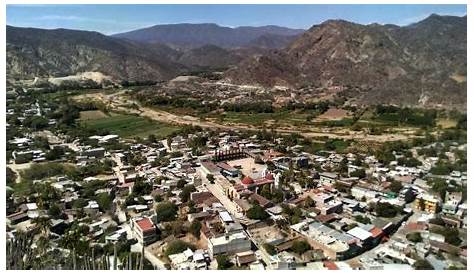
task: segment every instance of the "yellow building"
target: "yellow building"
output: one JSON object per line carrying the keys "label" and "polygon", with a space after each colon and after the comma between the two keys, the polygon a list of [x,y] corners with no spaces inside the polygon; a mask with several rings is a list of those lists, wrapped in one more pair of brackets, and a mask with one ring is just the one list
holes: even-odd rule
{"label": "yellow building", "polygon": [[438,211],[439,207],[439,200],[433,196],[431,195],[423,194],[419,194],[421,195],[418,195],[415,201],[415,208],[419,210],[425,211],[429,213],[435,213]]}

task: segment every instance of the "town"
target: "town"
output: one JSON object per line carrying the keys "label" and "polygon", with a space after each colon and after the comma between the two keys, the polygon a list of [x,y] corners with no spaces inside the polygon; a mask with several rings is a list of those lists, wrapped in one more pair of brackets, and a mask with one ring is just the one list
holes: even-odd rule
{"label": "town", "polygon": [[7,268],[12,269],[173,269],[177,270],[232,269],[262,270],[267,269],[364,269],[368,270],[403,269],[466,269],[467,261],[466,137],[465,122],[437,133],[402,141],[366,144],[356,142],[340,147],[344,140],[327,138],[317,143],[296,133],[280,133],[270,129],[234,130],[182,126],[166,136],[151,133],[138,138],[124,138],[118,134],[82,129],[77,124],[77,119],[95,106],[74,104],[66,98],[49,100],[33,92],[16,92],[7,93]]}

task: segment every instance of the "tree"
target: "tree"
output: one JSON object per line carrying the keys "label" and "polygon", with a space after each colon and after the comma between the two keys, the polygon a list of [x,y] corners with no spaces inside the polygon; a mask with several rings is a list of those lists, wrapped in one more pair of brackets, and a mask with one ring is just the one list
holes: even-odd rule
{"label": "tree", "polygon": [[177,182],[177,187],[178,189],[182,189],[188,182],[187,181],[183,179],[179,179]]}
{"label": "tree", "polygon": [[102,211],[105,211],[110,209],[112,205],[113,197],[107,193],[100,193],[96,195],[96,200],[99,206]]}
{"label": "tree", "polygon": [[49,230],[51,226],[51,220],[47,217],[38,217],[34,219],[33,219],[32,223],[36,225],[42,234],[48,234]]}
{"label": "tree", "polygon": [[87,200],[86,200],[82,198],[79,198],[73,202],[73,208],[80,209],[78,208],[83,208],[88,205],[88,204]]}
{"label": "tree", "polygon": [[166,202],[162,202],[157,205],[155,210],[156,212],[156,219],[159,224],[159,222],[168,221],[172,221],[176,219],[176,215],[178,210],[178,208],[174,203],[167,201]]}
{"label": "tree", "polygon": [[149,142],[152,143],[152,144],[157,142],[157,139],[155,135],[154,134],[150,134],[147,139],[148,139]]}
{"label": "tree", "polygon": [[314,206],[315,204],[314,200],[310,197],[309,196],[305,198],[304,205],[305,208],[309,208]]}
{"label": "tree", "polygon": [[400,208],[394,205],[387,203],[378,203],[375,207],[376,214],[379,216],[388,218],[392,218],[396,216],[400,211]]}
{"label": "tree", "polygon": [[309,250],[311,250],[311,246],[310,245],[307,241],[303,240],[304,241],[297,241],[293,242],[291,249],[294,252],[300,255]]}
{"label": "tree", "polygon": [[189,201],[191,193],[196,191],[196,189],[194,185],[186,185],[182,190],[179,196],[181,200],[181,202],[185,203]]}
{"label": "tree", "polygon": [[64,149],[62,147],[56,146],[51,150],[46,153],[45,158],[49,161],[55,160],[60,158],[60,157],[64,155]]}
{"label": "tree", "polygon": [[213,175],[211,174],[207,174],[206,178],[207,178],[208,181],[212,184],[214,184],[215,179]]}
{"label": "tree", "polygon": [[180,253],[184,251],[189,248],[193,250],[196,248],[191,244],[180,240],[174,240],[168,244],[165,251],[165,255],[168,256],[174,254]]}
{"label": "tree", "polygon": [[367,176],[366,175],[365,169],[358,169],[350,173],[350,176],[353,177],[363,178]]}
{"label": "tree", "polygon": [[40,116],[29,116],[31,117],[27,117],[23,122],[24,126],[30,128],[37,130],[45,128],[48,126],[48,122],[49,122],[47,118]]}
{"label": "tree", "polygon": [[154,196],[154,201],[158,203],[163,201],[163,199],[161,195],[158,194]]}
{"label": "tree", "polygon": [[265,243],[264,242],[263,247],[265,250],[269,255],[273,255],[277,254],[277,250],[276,250],[275,246],[267,243]]}
{"label": "tree", "polygon": [[355,217],[354,215],[354,220],[360,223],[367,224],[371,223],[371,222],[370,218],[362,216],[363,215],[356,215]]}
{"label": "tree", "polygon": [[225,270],[230,268],[234,265],[230,261],[227,255],[219,255],[217,256],[218,270]]}
{"label": "tree", "polygon": [[145,181],[144,180],[143,178],[137,178],[137,179],[134,184],[132,190],[132,192],[134,195],[141,196],[149,194],[152,190],[152,185]]}
{"label": "tree", "polygon": [[61,209],[56,203],[54,203],[49,207],[48,212],[48,213],[52,218],[56,219],[60,218],[62,214]]}
{"label": "tree", "polygon": [[407,234],[406,237],[409,241],[416,243],[421,242],[422,240],[421,234],[419,232],[415,232],[413,233]]}
{"label": "tree", "polygon": [[201,224],[198,220],[194,220],[191,224],[190,228],[190,232],[198,239],[200,239]]}
{"label": "tree", "polygon": [[265,211],[266,210],[259,205],[257,204],[253,206],[247,211],[246,216],[251,219],[262,220],[267,219],[269,216],[269,214]]}
{"label": "tree", "polygon": [[456,228],[445,227],[442,227],[438,228],[434,228],[431,230],[435,233],[437,233],[443,235],[445,238],[445,242],[449,243],[449,244],[457,246],[461,244],[463,242],[462,241],[459,237],[459,230]]}
{"label": "tree", "polygon": [[431,187],[434,192],[438,193],[443,202],[445,199],[446,193],[448,189],[448,185],[446,181],[442,179],[435,179],[432,183]]}
{"label": "tree", "polygon": [[413,266],[416,270],[434,270],[433,266],[426,260],[425,259],[421,259],[416,261]]}
{"label": "tree", "polygon": [[267,185],[265,185],[261,188],[260,195],[268,199],[272,199],[272,195],[271,191],[270,186],[268,183]]}
{"label": "tree", "polygon": [[16,182],[17,176],[17,174],[11,169],[12,168],[6,167],[6,183],[7,185],[11,185]]}
{"label": "tree", "polygon": [[389,187],[392,192],[399,193],[400,191],[403,187],[403,186],[399,181],[395,181],[391,183]]}

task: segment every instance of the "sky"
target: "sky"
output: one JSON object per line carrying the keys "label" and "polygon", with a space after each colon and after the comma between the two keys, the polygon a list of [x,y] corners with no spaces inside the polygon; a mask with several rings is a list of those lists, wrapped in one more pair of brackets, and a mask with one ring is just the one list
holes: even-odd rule
{"label": "sky", "polygon": [[467,14],[466,5],[449,5],[445,4],[433,5],[325,5],[194,5],[187,4],[177,5],[145,5],[123,4],[121,5],[7,5],[7,24],[15,26],[45,28],[49,29],[61,28],[96,31],[106,34],[118,33],[159,24],[188,23],[215,23],[219,25],[232,27],[241,26],[252,26],[277,25],[286,27],[307,29],[314,25],[330,19],[342,19],[353,22],[364,24],[376,23],[385,24],[407,25],[421,20],[432,14],[463,16]]}

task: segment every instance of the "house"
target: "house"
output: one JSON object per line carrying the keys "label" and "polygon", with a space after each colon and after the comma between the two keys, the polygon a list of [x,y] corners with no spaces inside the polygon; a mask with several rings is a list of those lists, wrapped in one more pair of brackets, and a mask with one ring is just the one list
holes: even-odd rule
{"label": "house", "polygon": [[435,213],[438,212],[439,206],[439,200],[434,197],[434,196],[426,194],[419,194],[416,199],[415,202],[415,208],[419,210],[424,211],[431,213]]}
{"label": "house", "polygon": [[257,259],[256,256],[254,252],[249,250],[250,251],[240,252],[235,254],[237,265],[240,266],[246,265],[254,262],[258,260]]}
{"label": "house", "polygon": [[105,235],[105,239],[106,243],[115,243],[119,241],[124,240],[127,238],[127,229],[125,228],[121,228],[117,230],[106,236]]}
{"label": "house", "polygon": [[140,218],[131,219],[130,222],[131,227],[133,231],[135,237],[138,241],[140,243],[145,245],[155,241],[157,234],[157,229],[155,225],[152,220],[148,217],[138,217]]}
{"label": "house", "polygon": [[355,199],[360,200],[366,199],[367,200],[373,199],[381,195],[381,193],[380,192],[365,188],[359,187],[360,186],[356,186],[351,189],[351,195],[354,196]]}
{"label": "house", "polygon": [[416,191],[411,187],[406,187],[402,189],[399,194],[399,198],[407,203],[413,202],[416,197]]}
{"label": "house", "polygon": [[240,173],[241,172],[237,169],[231,166],[226,163],[222,162],[220,162],[215,165],[220,168],[223,175],[233,177],[237,177]]}
{"label": "house", "polygon": [[82,152],[81,155],[84,156],[95,158],[103,158],[105,155],[105,149],[101,147],[97,148],[94,148],[88,149]]}
{"label": "house", "polygon": [[328,214],[337,213],[341,213],[343,210],[343,206],[342,202],[334,200],[330,200],[329,202],[320,204],[319,204],[315,207],[320,210],[321,214],[328,215]]}
{"label": "house", "polygon": [[251,251],[251,241],[249,240],[244,232],[240,231],[241,232],[230,233],[226,233],[220,236],[214,237],[208,239],[208,246],[209,252],[212,257],[225,253],[228,254],[235,254],[240,252]]}
{"label": "house", "polygon": [[338,175],[334,173],[324,172],[322,173],[320,173],[319,176],[320,183],[324,185],[330,185],[334,184],[339,177]]}
{"label": "house", "polygon": [[202,161],[201,164],[201,169],[204,175],[213,174],[217,174],[222,170],[212,162],[208,161]]}
{"label": "house", "polygon": [[358,239],[355,237],[346,233],[333,229],[319,222],[307,220],[297,224],[290,226],[294,231],[306,237],[309,243],[316,249],[322,249],[325,255],[332,259],[342,260],[349,257],[354,254],[360,249],[357,245]]}
{"label": "house", "polygon": [[462,193],[460,192],[448,192],[446,195],[445,203],[444,203],[442,208],[442,212],[446,214],[455,214],[458,208],[458,207],[462,201]]}

